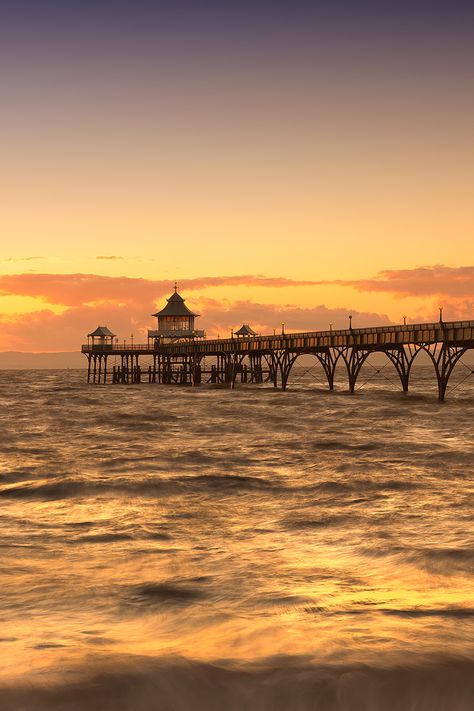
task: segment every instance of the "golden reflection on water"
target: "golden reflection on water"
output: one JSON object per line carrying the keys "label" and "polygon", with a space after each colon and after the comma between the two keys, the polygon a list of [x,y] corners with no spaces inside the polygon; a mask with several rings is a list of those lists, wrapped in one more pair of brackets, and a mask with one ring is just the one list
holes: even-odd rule
{"label": "golden reflection on water", "polygon": [[[107,654],[176,655],[211,662],[217,659],[256,660],[284,654],[305,655],[327,662],[361,661],[375,664],[382,654],[386,663],[408,653],[420,655],[438,648],[455,653],[465,641],[459,633],[460,617],[437,624],[436,612],[447,608],[461,610],[469,606],[472,592],[468,575],[434,575],[415,565],[401,563],[397,556],[367,558],[356,553],[347,532],[334,544],[321,529],[296,538],[284,531],[265,531],[251,536],[250,520],[241,509],[226,519],[233,535],[205,548],[202,524],[194,527],[190,538],[177,541],[158,540],[106,542],[114,520],[124,535],[132,519],[142,517],[150,502],[134,502],[124,518],[121,500],[105,499],[73,506],[60,502],[29,504],[35,510],[27,513],[24,506],[18,507],[18,525],[25,517],[41,526],[41,541],[49,531],[69,530],[70,540],[84,541],[63,551],[64,540],[34,560],[23,555],[21,546],[14,552],[10,582],[19,598],[18,607],[12,607],[2,627],[2,638],[11,640],[1,673],[6,678],[33,672],[39,674],[92,653],[96,658]],[[191,603],[136,598],[136,586],[171,580],[185,589],[192,583],[204,592]],[[153,504],[153,525],[148,521],[148,532],[166,516],[166,507]],[[87,531],[92,523],[94,530],[92,542]]]}
{"label": "golden reflection on water", "polygon": [[[166,392],[166,409],[145,390],[132,392],[157,420],[149,431],[129,430],[125,451],[113,431],[125,409],[133,420],[125,389],[108,401],[110,423],[90,425],[91,407],[80,406],[82,397],[110,397],[77,387],[77,409],[68,430],[62,431],[61,412],[70,412],[69,396],[55,415],[54,429],[37,432],[36,450],[13,456],[4,466],[2,485],[2,649],[1,679],[27,675],[45,679],[82,660],[126,653],[154,657],[173,655],[210,662],[229,660],[242,663],[283,655],[301,655],[322,663],[394,664],[410,658],[436,654],[471,655],[474,644],[466,465],[462,458],[471,442],[466,430],[445,445],[459,462],[444,459],[443,432],[447,437],[458,414],[455,409],[436,409],[432,422],[415,408],[402,417],[390,400],[384,404],[398,420],[395,434],[391,427],[374,436],[381,404],[368,399],[366,416],[375,423],[370,434],[353,400],[324,401],[324,421],[303,392],[279,401],[287,420],[297,424],[287,431],[271,424],[274,401],[254,411],[254,397],[218,391],[208,394]],[[163,451],[163,431],[170,414],[186,423],[184,440],[174,422],[172,446],[184,459],[170,457],[170,442]],[[239,402],[243,431],[237,431],[230,414]],[[351,449],[340,429],[341,417],[351,429]],[[208,434],[221,426],[219,447]],[[52,466],[50,444],[60,447],[57,459]],[[418,445],[410,444],[410,457],[405,448],[414,435]],[[254,446],[258,429],[263,446]],[[100,454],[91,456],[91,442]],[[465,405],[459,432],[465,423]],[[190,420],[190,401],[195,409]]]}

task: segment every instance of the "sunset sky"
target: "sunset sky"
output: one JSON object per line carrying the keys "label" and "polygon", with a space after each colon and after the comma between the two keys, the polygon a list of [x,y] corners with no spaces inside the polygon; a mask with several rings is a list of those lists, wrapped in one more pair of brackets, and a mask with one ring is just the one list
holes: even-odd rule
{"label": "sunset sky", "polygon": [[170,293],[175,279],[209,335],[224,335],[244,321],[267,333],[285,320],[287,331],[346,326],[351,312],[354,326],[436,318],[441,304],[446,319],[474,318],[474,42],[474,4],[465,2],[257,2],[108,2],[17,1],[0,6],[1,173],[0,250],[0,350],[51,351],[75,350],[100,322],[119,335],[140,341],[153,320],[150,316]]}

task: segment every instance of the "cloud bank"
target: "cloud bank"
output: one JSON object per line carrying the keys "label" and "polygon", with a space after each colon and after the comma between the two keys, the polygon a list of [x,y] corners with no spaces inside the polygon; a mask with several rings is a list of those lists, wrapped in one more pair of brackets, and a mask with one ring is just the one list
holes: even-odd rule
{"label": "cloud bank", "polygon": [[[76,306],[100,302],[137,303],[149,302],[153,303],[159,298],[169,294],[172,290],[172,283],[168,280],[152,280],[122,276],[114,277],[91,274],[66,274],[25,273],[0,276],[0,294],[33,297],[41,299],[50,304],[69,306]],[[212,287],[239,286],[267,287],[280,288],[294,286],[312,286],[321,284],[321,282],[306,280],[294,280],[281,277],[268,277],[256,275],[205,277],[179,280],[180,290],[186,293]]]}
{"label": "cloud bank", "polygon": [[382,270],[375,278],[350,281],[340,281],[336,283],[346,286],[351,286],[362,292],[383,292],[395,294],[402,296],[434,296],[463,297],[474,298],[474,266],[458,267],[450,267],[441,265],[400,270]]}
{"label": "cloud bank", "polygon": [[[408,270],[383,270],[373,278],[348,281],[294,280],[282,277],[267,277],[260,275],[205,277],[181,280],[179,286],[185,296],[192,295],[192,305],[201,315],[199,323],[209,336],[228,335],[231,329],[249,321],[258,332],[267,333],[280,330],[282,321],[287,331],[311,330],[347,327],[349,313],[353,314],[353,324],[358,327],[391,323],[389,317],[376,311],[362,311],[352,308],[331,308],[323,303],[310,307],[301,307],[290,303],[284,306],[262,303],[249,299],[233,301],[212,299],[198,293],[207,288],[232,286],[278,288],[336,285],[361,292],[385,292],[398,298],[418,297],[420,301],[419,314],[432,312],[434,300],[442,297],[448,319],[465,319],[473,317],[474,301],[474,267],[452,267],[436,265]],[[0,350],[60,351],[77,349],[87,333],[99,324],[106,324],[121,338],[129,339],[133,332],[136,342],[145,340],[146,330],[154,325],[151,314],[173,290],[169,280],[151,280],[121,276],[114,277],[92,274],[64,274],[25,273],[0,276],[0,313],[2,295],[38,298],[38,311],[12,316],[0,315]],[[57,315],[52,307],[62,306],[63,312]],[[355,303],[357,297],[351,296],[349,303]]]}

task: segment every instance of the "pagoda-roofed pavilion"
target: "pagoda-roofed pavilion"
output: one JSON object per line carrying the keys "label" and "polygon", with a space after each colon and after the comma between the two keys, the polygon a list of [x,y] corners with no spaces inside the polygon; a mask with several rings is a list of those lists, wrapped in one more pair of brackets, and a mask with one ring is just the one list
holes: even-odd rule
{"label": "pagoda-roofed pavilion", "polygon": [[153,339],[162,341],[171,339],[172,341],[181,340],[185,340],[204,337],[204,331],[196,330],[194,326],[194,319],[200,315],[193,312],[186,306],[184,298],[179,294],[177,285],[175,283],[174,292],[167,300],[166,307],[152,315],[158,319],[158,329],[148,331],[148,339]]}
{"label": "pagoda-roofed pavilion", "polygon": [[258,334],[251,328],[249,324],[243,324],[240,329],[234,332],[234,336],[240,337],[244,337],[257,336]]}
{"label": "pagoda-roofed pavilion", "polygon": [[88,339],[92,339],[92,346],[112,346],[116,334],[112,333],[108,327],[104,326],[98,326],[94,331],[88,334]]}

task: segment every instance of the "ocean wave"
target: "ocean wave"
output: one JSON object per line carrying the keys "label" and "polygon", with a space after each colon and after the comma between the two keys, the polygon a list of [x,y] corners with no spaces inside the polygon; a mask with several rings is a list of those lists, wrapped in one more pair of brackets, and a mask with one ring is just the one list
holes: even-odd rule
{"label": "ocean wave", "polygon": [[166,605],[188,605],[205,597],[205,593],[202,588],[189,583],[194,583],[197,581],[188,581],[184,583],[167,582],[161,583],[151,582],[132,587],[127,602],[134,604],[138,604],[147,606]]}
{"label": "ocean wave", "polygon": [[0,498],[26,500],[51,500],[105,496],[164,497],[186,492],[215,493],[224,495],[242,492],[263,492],[276,495],[280,494],[303,496],[321,494],[340,503],[357,503],[361,498],[347,502],[347,495],[366,493],[372,495],[385,491],[409,491],[423,486],[408,481],[386,480],[377,481],[355,478],[350,481],[328,480],[312,484],[290,484],[278,475],[258,476],[239,474],[210,473],[169,476],[169,471],[154,471],[153,475],[143,476],[143,470],[133,471],[128,466],[128,472],[120,471],[120,475],[100,478],[87,478],[69,477],[46,480],[26,480],[22,477],[9,477],[10,483],[5,483],[0,489]]}
{"label": "ocean wave", "polygon": [[[216,489],[255,489],[274,490],[282,488],[278,484],[270,480],[258,477],[241,475],[234,475],[230,474],[224,475],[212,475],[199,475],[191,478],[191,482],[208,488]],[[183,482],[182,477],[179,481]],[[186,482],[189,483],[189,477]]]}
{"label": "ocean wave", "polygon": [[66,478],[55,481],[27,482],[20,485],[7,485],[0,489],[0,497],[15,499],[47,500],[66,499],[77,497],[88,497],[101,495],[118,496],[125,494],[135,496],[168,496],[176,494],[197,491],[221,492],[225,493],[235,491],[272,491],[280,491],[284,486],[261,477],[227,474],[209,474],[168,477],[140,477],[132,475],[126,477],[103,479],[88,479]]}
{"label": "ocean wave", "polygon": [[388,615],[402,617],[437,617],[460,618],[469,618],[474,616],[474,608],[451,607],[439,608],[416,608],[401,609],[383,608],[376,610],[384,615]]}
{"label": "ocean wave", "polygon": [[398,547],[410,562],[432,573],[445,575],[454,574],[461,572],[472,574],[474,559],[474,548],[461,546],[444,548],[436,547],[427,548],[413,547]]}
{"label": "ocean wave", "polygon": [[106,543],[122,541],[128,541],[133,540],[133,536],[129,534],[116,532],[117,533],[105,533],[89,534],[78,537],[75,542],[80,544],[87,543]]}
{"label": "ocean wave", "polygon": [[302,530],[332,527],[343,525],[349,521],[355,522],[356,518],[353,514],[348,514],[346,515],[322,515],[318,517],[310,518],[291,517],[283,520],[282,524],[285,528],[292,529],[300,529]]}
{"label": "ocean wave", "polygon": [[180,659],[157,659],[118,656],[99,662],[97,655],[80,669],[68,669],[63,682],[37,685],[32,679],[0,688],[0,705],[3,711],[50,711],[54,708],[70,711],[182,711],[264,711],[470,711],[474,704],[474,661],[467,659],[439,659],[395,666],[379,667],[362,664],[334,666],[319,666],[304,657],[280,657],[253,665],[209,664]]}
{"label": "ocean wave", "polygon": [[45,500],[66,499],[84,494],[87,490],[91,496],[96,491],[96,487],[90,483],[72,479],[55,482],[27,484],[19,486],[11,486],[5,487],[0,490],[0,497],[24,500],[35,499]]}
{"label": "ocean wave", "polygon": [[443,548],[439,547],[425,547],[402,545],[398,543],[388,546],[379,540],[375,540],[372,544],[359,547],[359,553],[372,558],[396,557],[404,562],[438,575],[454,575],[461,572],[472,574],[474,559],[474,548],[465,546]]}
{"label": "ocean wave", "polygon": [[361,443],[349,443],[341,439],[321,439],[311,444],[309,448],[316,450],[343,450],[365,452],[371,452],[378,449],[379,445],[376,443],[371,442]]}
{"label": "ocean wave", "polygon": [[352,476],[343,478],[328,479],[300,487],[302,490],[308,492],[334,494],[374,493],[386,491],[410,491],[423,488],[427,485],[421,481],[411,481],[405,478],[396,479],[392,478],[372,478],[356,476]]}
{"label": "ocean wave", "polygon": [[437,617],[441,618],[468,619],[474,617],[474,608],[470,607],[450,607],[430,608],[422,607],[400,608],[390,608],[380,607],[369,602],[365,603],[360,603],[356,606],[333,609],[312,604],[309,604],[300,608],[303,613],[311,615],[340,616],[348,616],[371,615],[376,614],[404,618],[428,618]]}

